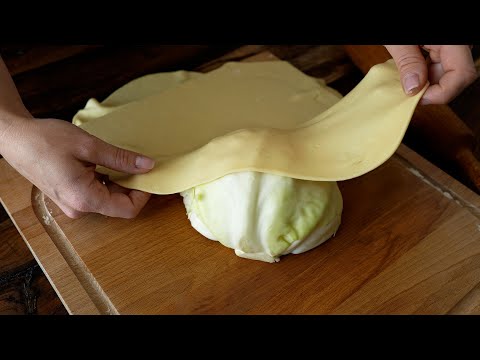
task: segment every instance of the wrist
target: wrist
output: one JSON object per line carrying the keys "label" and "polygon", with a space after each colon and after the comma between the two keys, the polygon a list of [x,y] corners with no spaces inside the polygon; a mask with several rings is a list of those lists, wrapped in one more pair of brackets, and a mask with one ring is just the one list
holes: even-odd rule
{"label": "wrist", "polygon": [[4,155],[8,147],[12,147],[12,141],[22,132],[19,130],[34,119],[30,116],[23,116],[8,114],[0,114],[0,155]]}

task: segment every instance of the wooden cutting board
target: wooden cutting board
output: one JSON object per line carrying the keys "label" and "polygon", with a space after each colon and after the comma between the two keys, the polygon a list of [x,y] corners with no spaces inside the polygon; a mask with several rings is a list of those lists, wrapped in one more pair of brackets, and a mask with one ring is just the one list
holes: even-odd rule
{"label": "wooden cutting board", "polygon": [[[0,199],[70,314],[376,314],[411,314],[480,313],[480,197],[402,145],[394,156],[382,166],[362,177],[339,183],[344,199],[343,223],[335,237],[307,254],[284,256],[279,263],[271,264],[242,259],[220,244],[203,238],[190,226],[180,195],[154,196],[138,217],[132,220],[115,219],[95,214],[76,220],[69,219],[53,203],[2,159],[0,163]],[[267,55],[254,60],[272,59]]]}

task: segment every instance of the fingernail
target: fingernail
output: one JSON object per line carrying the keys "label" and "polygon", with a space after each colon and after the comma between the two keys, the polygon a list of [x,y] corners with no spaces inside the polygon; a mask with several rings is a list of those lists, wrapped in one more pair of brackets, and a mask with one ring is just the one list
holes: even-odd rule
{"label": "fingernail", "polygon": [[405,92],[409,95],[413,93],[416,89],[418,89],[420,85],[419,78],[418,74],[414,73],[410,73],[406,75],[405,75],[403,79],[403,84]]}
{"label": "fingernail", "polygon": [[143,169],[147,169],[149,170],[153,168],[155,164],[155,161],[149,158],[141,156],[137,156],[136,159],[135,164],[137,168]]}

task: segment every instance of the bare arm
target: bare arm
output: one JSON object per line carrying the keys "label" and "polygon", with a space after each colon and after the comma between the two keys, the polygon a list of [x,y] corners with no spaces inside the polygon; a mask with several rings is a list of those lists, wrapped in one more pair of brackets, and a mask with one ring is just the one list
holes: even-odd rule
{"label": "bare arm", "polygon": [[23,104],[18,92],[10,75],[1,57],[0,58],[0,155],[2,152],[2,145],[5,141],[4,137],[9,128],[14,125],[32,118],[32,117]]}
{"label": "bare arm", "polygon": [[2,59],[0,57],[0,153],[17,171],[34,184],[55,202],[68,217],[77,218],[86,213],[94,212],[114,217],[131,218],[136,216],[148,201],[150,194],[135,190],[126,189],[112,183],[100,181],[100,176],[95,171],[96,165],[101,165],[117,171],[133,174],[141,174],[150,171],[154,165],[154,161],[146,157],[108,144],[65,121],[53,119],[35,120],[24,106],[12,79]]}

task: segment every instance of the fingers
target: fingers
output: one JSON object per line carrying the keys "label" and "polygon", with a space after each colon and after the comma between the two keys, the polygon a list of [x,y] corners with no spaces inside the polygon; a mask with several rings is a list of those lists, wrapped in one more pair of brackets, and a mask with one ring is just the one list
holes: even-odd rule
{"label": "fingers", "polygon": [[78,219],[87,214],[74,208],[74,203],[70,201],[67,196],[67,198],[63,198],[59,196],[58,192],[54,191],[52,189],[48,189],[42,192],[59,207],[66,216],[72,219]]}
{"label": "fingers", "polygon": [[447,104],[453,100],[457,95],[461,93],[464,88],[463,82],[456,77],[454,73],[450,72],[444,74],[441,78],[438,84],[431,85],[427,90],[422,98],[420,103],[421,105],[438,104]]}
{"label": "fingers", "polygon": [[148,172],[154,167],[155,163],[153,159],[134,152],[119,148],[103,141],[91,135],[87,135],[81,147],[77,152],[77,156],[81,160],[103,166],[107,168],[126,173],[133,174],[140,174]]}
{"label": "fingers", "polygon": [[136,217],[151,197],[151,194],[136,190],[127,189],[104,179],[101,175],[92,172],[90,176],[85,177],[87,180],[79,182],[75,188],[68,191],[68,195],[62,198],[58,198],[54,201],[64,213],[70,218],[77,219],[89,213],[98,213],[106,216],[130,219]]}
{"label": "fingers", "polygon": [[94,179],[91,183],[82,190],[84,198],[76,209],[82,212],[93,212],[112,217],[116,217],[130,219],[136,217],[151,197],[151,194],[142,191],[126,189],[116,184],[107,181],[104,185],[98,179]]}
{"label": "fingers", "polygon": [[85,212],[79,211],[75,209],[71,206],[65,201],[57,197],[56,198],[54,193],[52,194],[45,193],[50,199],[52,201],[59,207],[66,216],[72,219],[78,219],[85,215]]}
{"label": "fingers", "polygon": [[430,85],[438,84],[440,80],[445,73],[441,63],[431,63],[429,66],[429,79]]}
{"label": "fingers", "polygon": [[112,193],[118,193],[127,194],[132,190],[123,187],[115,183],[108,181],[106,184],[107,187],[111,194]]}
{"label": "fingers", "polygon": [[[107,178],[88,168],[88,164],[83,163],[82,167],[87,170],[75,180],[76,187],[70,187],[67,198],[63,202],[63,210],[67,216],[76,218],[84,213],[99,213],[107,216],[131,219],[135,218],[148,201],[151,194],[136,190],[130,190],[109,182]],[[80,163],[85,162],[102,166],[125,173],[136,174],[146,173],[154,167],[154,160],[134,152],[116,147],[86,133],[81,145],[75,153]]]}
{"label": "fingers", "polygon": [[400,73],[400,76],[403,87],[406,94],[412,96],[416,94],[423,89],[426,84],[428,79],[427,66],[426,62],[421,52],[420,48],[416,45],[387,45],[385,46],[393,58]]}
{"label": "fingers", "polygon": [[83,212],[78,211],[67,205],[63,204],[59,202],[56,202],[57,206],[61,209],[66,216],[72,219],[78,219],[85,215],[85,213]]}
{"label": "fingers", "polygon": [[430,81],[432,85],[426,91],[422,99],[421,104],[447,104],[457,96],[467,87],[477,79],[477,74],[473,60],[470,47],[466,45],[465,46],[453,45],[444,45],[442,46],[425,46],[430,52],[430,57],[432,61],[430,68]]}
{"label": "fingers", "polygon": [[104,198],[105,200],[97,211],[102,214],[107,216],[124,218],[128,219],[135,218],[147,203],[151,196],[151,194],[136,190],[125,189],[115,184],[113,185],[105,186]]}

